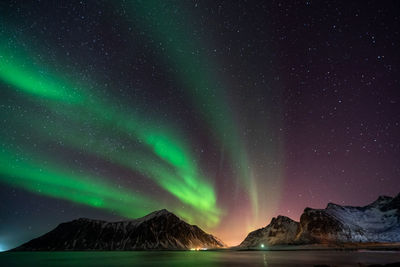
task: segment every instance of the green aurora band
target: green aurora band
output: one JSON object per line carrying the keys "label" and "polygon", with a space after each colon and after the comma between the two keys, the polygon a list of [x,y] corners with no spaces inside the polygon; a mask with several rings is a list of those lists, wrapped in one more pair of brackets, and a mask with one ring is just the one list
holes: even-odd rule
{"label": "green aurora band", "polygon": [[78,174],[45,164],[40,164],[36,161],[32,160],[27,160],[28,156],[17,153],[10,150],[2,149],[0,152],[0,177],[1,181],[14,186],[23,188],[34,193],[51,197],[62,199],[96,208],[100,208],[115,212],[126,217],[133,218],[144,215],[156,207],[156,203],[145,197],[131,191],[118,188],[89,175],[82,174]]}
{"label": "green aurora band", "polygon": [[[34,57],[15,44],[4,41],[0,43],[0,75],[2,80],[8,84],[12,85],[16,89],[43,98],[58,100],[70,103],[83,103],[85,100],[83,96],[79,94],[72,84],[63,79],[56,79],[54,74],[46,68],[33,61]],[[69,89],[74,87],[74,90]]]}
{"label": "green aurora band", "polygon": [[[173,168],[162,168],[161,164],[154,166],[150,160],[142,161],[143,164],[138,165],[126,160],[126,158],[134,159],[137,155],[131,151],[109,153],[109,151],[103,151],[96,146],[87,147],[90,152],[109,159],[113,162],[130,168],[141,173],[157,182],[161,187],[184,203],[189,205],[201,215],[208,226],[215,226],[219,223],[221,210],[216,205],[216,197],[213,187],[206,178],[202,177],[188,148],[181,140],[174,130],[156,122],[152,123],[148,120],[144,121],[132,113],[127,114],[119,110],[114,104],[104,102],[101,97],[96,97],[87,87],[73,83],[57,73],[49,71],[44,64],[35,63],[35,59],[22,48],[2,42],[0,54],[0,79],[12,86],[12,88],[36,97],[40,102],[56,113],[64,113],[69,119],[83,123],[110,128],[116,128],[127,136],[134,136],[139,142],[143,142],[152,153]],[[82,148],[84,136],[75,138],[65,138],[68,144],[78,149]],[[187,211],[179,210],[179,215],[191,221]],[[17,184],[29,190],[28,186]],[[78,134],[72,132],[70,136]]]}
{"label": "green aurora band", "polygon": [[[157,40],[155,43],[160,43],[166,49],[160,49],[160,47],[155,47],[155,49],[164,51],[163,57],[177,70],[177,78],[184,86],[193,103],[214,130],[215,136],[227,151],[239,178],[251,199],[252,210],[254,219],[258,218],[258,194],[256,181],[250,169],[250,164],[248,159],[246,150],[241,139],[238,134],[239,130],[235,123],[224,93],[223,87],[219,86],[220,82],[218,78],[210,69],[214,69],[212,60],[207,60],[207,56],[201,54],[201,46],[197,45],[192,39],[189,33],[189,29],[185,29],[180,25],[191,25],[185,19],[173,14],[172,9],[177,7],[166,1],[147,0],[145,1],[127,1],[133,16],[138,18],[141,29],[148,29],[148,35]],[[178,23],[177,18],[183,19],[186,23]]]}
{"label": "green aurora band", "polygon": [[[170,164],[167,164],[160,158],[149,157],[142,149],[135,148],[131,149],[124,149],[113,144],[109,146],[106,141],[108,136],[103,133],[103,126],[96,127],[91,129],[92,133],[89,135],[87,131],[79,131],[78,133],[70,128],[62,128],[58,125],[49,125],[45,129],[53,133],[49,138],[60,139],[67,144],[77,149],[83,150],[89,154],[94,154],[106,159],[115,164],[123,166],[133,171],[139,172],[146,177],[156,177],[155,181],[163,188],[175,196],[182,202],[189,205],[200,213],[207,219],[197,219],[204,224],[211,227],[217,225],[219,221],[220,209],[216,207],[216,199],[211,186],[205,181],[199,182],[199,179],[194,179],[195,174],[185,169],[179,169]],[[186,217],[183,214],[183,210],[176,211],[183,217],[189,221],[193,221],[192,216]],[[72,121],[67,124],[72,125],[75,123],[80,124],[79,121]],[[46,131],[41,133],[45,135]],[[95,140],[92,135],[96,136]],[[59,131],[60,128],[64,130]],[[183,179],[176,179],[180,177]]]}

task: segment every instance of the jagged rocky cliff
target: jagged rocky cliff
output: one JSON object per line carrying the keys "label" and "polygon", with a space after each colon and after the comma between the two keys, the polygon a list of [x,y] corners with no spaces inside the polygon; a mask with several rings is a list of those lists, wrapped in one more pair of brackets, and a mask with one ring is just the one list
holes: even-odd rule
{"label": "jagged rocky cliff", "polygon": [[296,222],[285,216],[280,216],[272,219],[271,223],[267,226],[250,233],[240,245],[239,247],[246,248],[258,248],[262,243],[266,246],[299,244],[325,244],[379,242],[400,242],[400,194],[395,197],[381,196],[374,202],[368,205],[363,207],[341,206],[330,202],[325,209],[316,209],[306,208],[300,218],[300,222]]}
{"label": "jagged rocky cliff", "polygon": [[159,210],[139,219],[119,222],[109,222],[82,218],[70,222],[62,223],[53,230],[42,236],[32,240],[14,249],[14,251],[44,251],[67,250],[142,250],[175,249],[208,248],[216,248],[225,247],[224,243],[215,237],[205,232],[195,225],[191,225],[183,221],[172,213],[166,210]]}
{"label": "jagged rocky cliff", "polygon": [[298,230],[298,224],[300,223],[294,221],[287,217],[283,216],[279,216],[271,220],[270,224],[263,228],[254,231],[250,233],[246,238],[240,245],[242,247],[257,247],[261,244],[270,245],[284,244],[288,244],[292,242],[295,238]]}

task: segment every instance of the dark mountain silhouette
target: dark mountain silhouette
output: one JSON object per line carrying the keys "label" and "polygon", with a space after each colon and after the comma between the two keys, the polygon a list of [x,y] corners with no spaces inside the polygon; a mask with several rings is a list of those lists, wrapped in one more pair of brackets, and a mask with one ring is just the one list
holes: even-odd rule
{"label": "dark mountain silhouette", "polygon": [[81,218],[70,222],[62,223],[53,230],[14,249],[14,251],[49,251],[72,250],[156,250],[169,249],[174,250],[200,248],[218,248],[225,247],[224,243],[215,237],[205,232],[195,225],[191,225],[185,222],[172,213],[164,209],[151,213],[144,217],[133,220],[117,222],[110,222]]}

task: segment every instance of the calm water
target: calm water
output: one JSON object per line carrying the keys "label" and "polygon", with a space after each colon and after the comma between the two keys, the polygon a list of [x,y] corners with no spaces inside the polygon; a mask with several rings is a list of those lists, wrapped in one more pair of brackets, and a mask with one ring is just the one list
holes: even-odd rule
{"label": "calm water", "polygon": [[321,264],[340,266],[359,266],[359,263],[364,264],[382,264],[387,263],[400,262],[400,252],[382,252],[372,251],[366,252],[344,251],[244,251],[240,252],[224,251],[205,251],[203,252],[191,251],[189,252],[34,252],[0,253],[0,266],[187,266],[191,267],[196,266],[304,266],[310,266]]}

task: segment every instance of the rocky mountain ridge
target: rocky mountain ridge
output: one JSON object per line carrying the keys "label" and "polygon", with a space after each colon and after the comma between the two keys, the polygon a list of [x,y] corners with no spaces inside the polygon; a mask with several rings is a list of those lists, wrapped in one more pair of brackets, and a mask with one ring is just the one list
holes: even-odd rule
{"label": "rocky mountain ridge", "polygon": [[84,218],[77,219],[70,222],[62,223],[53,230],[14,249],[14,251],[50,251],[73,250],[161,250],[165,249],[172,250],[192,249],[201,248],[220,248],[225,247],[225,244],[217,238],[205,232],[195,225],[191,225],[185,222],[172,213],[164,209],[149,214],[143,217],[134,220],[115,222],[109,222]]}
{"label": "rocky mountain ridge", "polygon": [[400,193],[396,197],[382,196],[372,203],[363,207],[343,206],[333,203],[329,203],[325,209],[318,209],[306,208],[300,218],[299,223],[287,217],[281,216],[272,219],[270,224],[263,228],[251,232],[239,246],[242,248],[258,248],[262,246],[291,245],[322,244],[355,243],[379,242],[383,243],[400,242]]}

